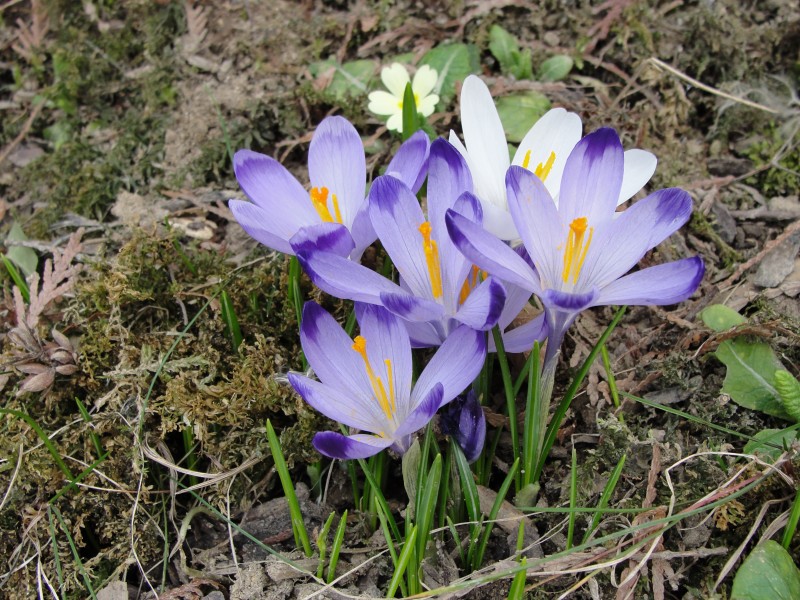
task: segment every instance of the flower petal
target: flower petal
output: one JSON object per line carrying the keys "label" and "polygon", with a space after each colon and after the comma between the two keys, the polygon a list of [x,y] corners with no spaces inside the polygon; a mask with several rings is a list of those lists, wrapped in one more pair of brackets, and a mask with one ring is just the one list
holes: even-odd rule
{"label": "flower petal", "polygon": [[345,257],[349,256],[354,248],[354,242],[352,236],[345,226],[337,223],[321,223],[321,224],[303,227],[290,239],[291,246],[295,253],[314,250],[329,252]]}
{"label": "flower petal", "polygon": [[350,254],[350,259],[354,261],[359,262],[364,250],[369,246],[377,239],[377,235],[373,227],[369,217],[368,204],[366,198],[357,213],[350,228],[351,235],[354,241],[354,248]]}
{"label": "flower petal", "polygon": [[374,304],[380,304],[380,292],[399,292],[400,288],[389,280],[375,272],[361,265],[340,256],[326,252],[299,252],[298,258],[303,268],[316,286],[327,293],[339,298]]}
{"label": "flower petal", "polygon": [[455,315],[455,319],[472,328],[483,331],[491,329],[497,322],[501,314],[506,298],[506,292],[501,282],[493,277],[489,277],[470,293],[466,300]]}
{"label": "flower petal", "polygon": [[507,207],[501,207],[491,203],[482,202],[483,214],[483,226],[488,232],[502,240],[506,241],[519,240],[519,235],[517,228]]}
{"label": "flower petal", "polygon": [[427,213],[432,226],[432,235],[438,240],[446,236],[444,217],[446,210],[454,207],[455,203],[463,193],[472,191],[472,177],[466,162],[462,156],[454,146],[441,138],[437,138],[431,145],[428,169],[427,198]]}
{"label": "flower petal", "polygon": [[386,126],[389,131],[396,131],[402,133],[402,113],[399,109],[398,111],[391,115],[387,121]]}
{"label": "flower petal", "polygon": [[436,321],[445,317],[444,309],[441,305],[434,301],[420,298],[404,292],[385,292],[380,294],[380,301],[381,305],[394,314],[408,321],[417,322],[423,322]]}
{"label": "flower petal", "polygon": [[[440,241],[439,246],[444,250],[441,254],[442,274],[445,304],[450,315],[457,311],[463,286],[472,268],[472,263],[465,258],[452,242],[447,231],[443,212],[442,217],[442,234],[435,238]],[[453,211],[478,224],[482,223],[482,210],[480,202],[476,196],[469,192],[464,192],[453,205]]]}
{"label": "flower petal", "polygon": [[372,391],[361,357],[352,348],[353,341],[330,314],[314,302],[305,302],[300,330],[301,345],[307,360],[319,379],[326,385],[350,396],[371,397]]}
{"label": "flower petal", "polygon": [[697,289],[702,279],[705,269],[702,259],[697,256],[643,269],[619,279],[602,289],[595,305],[666,305],[678,303],[690,297]]}
{"label": "flower petal", "polygon": [[688,193],[678,188],[670,188],[657,191],[642,200],[635,203],[604,227],[595,232],[595,239],[590,246],[580,276],[581,286],[595,286],[602,288],[617,279],[631,269],[647,251],[656,246],[682,226],[691,217],[692,201]]}
{"label": "flower petal", "polygon": [[420,375],[412,393],[412,404],[425,397],[436,384],[440,382],[443,387],[443,404],[447,403],[460,393],[474,381],[481,369],[486,355],[486,347],[485,334],[475,330],[465,325],[461,325],[447,336],[444,342],[431,359]]}
{"label": "flower petal", "polygon": [[422,65],[417,70],[414,76],[412,86],[413,91],[419,98],[423,98],[432,92],[437,84],[438,74],[435,70],[428,65]]}
{"label": "flower petal", "polygon": [[486,422],[483,410],[474,391],[469,391],[466,395],[458,398],[449,404],[440,415],[439,424],[443,433],[452,437],[461,447],[468,462],[473,462],[479,457],[484,445],[486,430]]}
{"label": "flower petal", "polygon": [[624,152],[624,171],[621,190],[618,200],[618,205],[623,203],[632,197],[648,183],[656,169],[657,163],[657,159],[655,155],[644,150],[638,149],[632,149]]}
{"label": "flower petal", "polygon": [[[350,227],[365,197],[366,183],[366,166],[363,145],[359,134],[350,122],[339,116],[332,116],[324,119],[317,128],[310,144],[308,162],[311,187],[327,187],[331,195],[336,195],[342,223]],[[335,217],[335,210],[330,211]]]}
{"label": "flower petal", "polygon": [[443,399],[443,387],[441,383],[436,383],[432,388],[408,416],[399,426],[392,436],[398,438],[404,437],[417,431],[429,423],[440,407],[444,404]]}
{"label": "flower petal", "polygon": [[400,111],[399,102],[398,98],[397,98],[388,92],[380,90],[371,92],[368,97],[369,101],[368,110],[378,115],[392,115]]}
{"label": "flower petal", "polygon": [[404,323],[408,332],[412,348],[420,348],[437,347],[441,345],[446,338],[441,323],[433,322],[412,322],[406,320]]}
{"label": "flower petal", "polygon": [[398,178],[404,183],[416,194],[419,190],[426,177],[429,152],[431,145],[427,133],[421,130],[416,132],[402,144],[387,167],[385,174]]}
{"label": "flower petal", "polygon": [[[373,372],[379,377],[394,400],[395,406],[394,412],[399,420],[404,419],[413,408],[409,403],[412,381],[412,355],[408,334],[401,320],[382,307],[356,303],[356,311],[361,335],[366,341],[366,352]],[[360,369],[364,370],[363,363]]]}
{"label": "flower petal", "polygon": [[387,421],[376,402],[360,394],[350,394],[336,388],[291,372],[288,377],[291,384],[307,403],[316,410],[330,419],[351,427],[376,433],[386,427]]}
{"label": "flower petal", "polygon": [[393,444],[394,440],[381,437],[361,434],[346,436],[336,432],[328,431],[317,433],[314,437],[312,444],[319,453],[330,458],[343,460],[367,458],[376,454]]}
{"label": "flower petal", "polygon": [[450,209],[446,215],[447,228],[451,239],[458,249],[471,261],[487,272],[513,284],[538,294],[540,290],[538,278],[533,270],[525,261],[508,246],[487,232],[483,228]]}
{"label": "flower petal", "polygon": [[461,94],[461,118],[465,145],[469,153],[476,195],[484,201],[502,208],[506,207],[505,194],[504,175],[510,163],[504,130],[490,92],[484,82],[476,76],[470,75],[464,81]]}
{"label": "flower petal", "polygon": [[417,107],[417,111],[426,117],[430,116],[434,112],[436,107],[440,100],[439,96],[434,94],[430,94],[421,99]]}
{"label": "flower petal", "polygon": [[581,293],[574,293],[551,289],[547,289],[540,297],[545,306],[551,309],[576,316],[580,312],[592,306],[597,305],[597,300],[599,293],[595,287],[589,291]]}
{"label": "flower petal", "polygon": [[[547,321],[544,312],[530,321],[507,332],[504,332],[502,338],[505,351],[509,353],[518,353],[530,351],[536,341],[542,341],[547,337],[548,333]],[[489,352],[496,352],[492,336],[489,340]]]}
{"label": "flower petal", "polygon": [[287,222],[283,214],[276,215],[269,213],[252,202],[230,200],[228,205],[235,218],[248,235],[260,243],[272,249],[292,256],[294,253],[288,240],[297,232],[295,221]]}
{"label": "flower petal", "polygon": [[280,213],[283,219],[297,224],[295,230],[304,225],[320,222],[320,218],[311,202],[308,194],[292,174],[276,160],[271,157],[249,150],[244,149],[236,152],[234,156],[234,172],[241,187],[250,200],[263,209],[273,213]]}
{"label": "flower petal", "polygon": [[623,148],[617,134],[612,128],[601,128],[583,138],[575,147],[568,157],[564,171],[559,196],[559,209],[563,222],[567,225],[577,218],[585,217],[593,227],[612,219],[620,193],[624,166]]}
{"label": "flower petal", "polygon": [[369,196],[369,210],[372,223],[383,245],[401,276],[408,286],[413,295],[433,300],[430,274],[427,265],[422,235],[419,228],[425,220],[417,199],[407,186],[394,177],[380,176],[373,182]]}
{"label": "flower petal", "polygon": [[388,67],[384,67],[381,72],[381,77],[382,81],[388,90],[399,100],[403,98],[406,85],[411,81],[407,70],[405,66],[399,63],[395,62]]}
{"label": "flower petal", "polygon": [[527,169],[535,171],[538,165],[547,165],[553,152],[554,158],[550,168],[542,178],[552,198],[558,197],[563,172],[566,164],[567,158],[574,147],[580,141],[582,132],[582,123],[580,117],[575,113],[569,112],[562,108],[555,108],[544,114],[533,126],[522,140],[515,154],[512,164],[522,166],[529,152]]}
{"label": "flower petal", "polygon": [[560,215],[543,182],[531,172],[518,166],[511,166],[507,172],[506,181],[509,203],[509,210],[525,247],[541,277],[543,287],[554,286],[561,274],[561,253],[556,250],[565,243],[566,236]]}

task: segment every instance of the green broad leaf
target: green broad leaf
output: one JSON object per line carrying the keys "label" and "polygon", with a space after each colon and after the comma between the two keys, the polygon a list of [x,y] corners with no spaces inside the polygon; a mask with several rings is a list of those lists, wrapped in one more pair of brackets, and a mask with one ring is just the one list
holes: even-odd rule
{"label": "green broad leaf", "polygon": [[776,371],[784,369],[770,347],[764,342],[751,342],[742,337],[722,342],[714,354],[726,365],[727,369],[722,391],[730,396],[739,405],[785,419],[791,420],[774,385]]}
{"label": "green broad leaf", "polygon": [[782,448],[787,447],[793,443],[797,438],[798,431],[794,428],[789,428],[780,430],[774,429],[766,429],[759,432],[753,436],[755,439],[748,442],[742,451],[746,454],[757,454],[774,462],[782,453]]}
{"label": "green broad leaf", "polygon": [[550,109],[550,101],[544,96],[538,92],[530,91],[501,97],[496,100],[496,106],[508,140],[517,143],[521,142],[524,137],[536,121],[546,112]]}
{"label": "green broad leaf", "polygon": [[421,460],[421,448],[418,439],[415,439],[407,452],[403,455],[401,463],[404,486],[409,500],[407,510],[407,518],[413,519],[414,515],[414,504],[417,493],[417,484]]}
{"label": "green broad leaf", "polygon": [[558,81],[568,76],[574,65],[574,61],[569,55],[556,55],[544,61],[541,65],[537,73],[537,80],[544,82],[551,82]]}
{"label": "green broad leaf", "polygon": [[379,66],[376,61],[366,59],[347,62],[339,65],[334,59],[322,60],[309,65],[309,70],[315,78],[326,75],[333,68],[333,74],[324,91],[337,101],[345,101],[351,98],[365,95],[368,91],[377,72]]}
{"label": "green broad leaf", "polygon": [[[6,255],[22,272],[25,278],[26,278],[36,271],[38,263],[38,257],[34,250],[23,246],[7,245]],[[28,239],[19,224],[15,222],[10,229],[6,237],[6,241],[25,241]]]}
{"label": "green broad leaf", "polygon": [[501,70],[504,74],[513,76],[518,79],[528,79],[532,77],[532,64],[530,50],[520,51],[517,39],[511,34],[503,28],[498,25],[493,25],[490,32],[489,50],[499,63]]}
{"label": "green broad leaf", "polygon": [[741,315],[729,307],[719,304],[709,306],[701,311],[699,315],[704,324],[710,329],[717,332],[726,331],[736,326],[741,325],[747,322],[746,318]]}
{"label": "green broad leaf", "polygon": [[428,65],[438,72],[438,80],[433,92],[440,96],[440,101],[436,108],[441,110],[448,105],[455,95],[456,84],[462,81],[469,75],[480,71],[479,55],[477,47],[471,44],[455,43],[436,46],[425,54],[420,61],[419,66]]}
{"label": "green broad leaf", "polygon": [[779,544],[773,540],[769,540],[754,549],[739,569],[734,579],[731,594],[731,600],[795,600],[800,598],[800,572],[789,553]]}

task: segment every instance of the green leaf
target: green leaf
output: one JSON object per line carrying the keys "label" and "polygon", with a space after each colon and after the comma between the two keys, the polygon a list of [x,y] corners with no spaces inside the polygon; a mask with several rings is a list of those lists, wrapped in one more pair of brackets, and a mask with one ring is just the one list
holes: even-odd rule
{"label": "green leaf", "polygon": [[454,97],[456,83],[464,80],[468,75],[479,72],[480,68],[478,48],[471,44],[456,43],[436,46],[425,54],[420,61],[419,66],[428,65],[438,72],[438,80],[433,92],[440,96],[440,101],[436,108],[443,109]]}
{"label": "green leaf", "polygon": [[730,396],[737,404],[788,420],[789,416],[774,385],[776,371],[783,368],[770,346],[762,342],[751,342],[742,337],[722,342],[715,354],[727,367],[726,376],[721,390]]}
{"label": "green leaf", "polygon": [[755,434],[753,439],[746,444],[743,450],[744,454],[758,454],[774,461],[783,453],[781,448],[790,446],[797,438],[797,432],[796,428],[790,428],[781,430],[773,429],[765,429]]}
{"label": "green leaf", "polygon": [[417,483],[421,461],[421,450],[419,442],[416,438],[407,452],[403,455],[401,463],[404,487],[409,500],[407,510],[409,519],[413,519],[415,506],[414,505],[417,494]]}
{"label": "green leaf", "polygon": [[515,58],[519,53],[519,48],[517,40],[513,35],[500,26],[495,24],[491,27],[490,32],[489,50],[499,63],[503,72],[509,72],[516,62]]}
{"label": "green leaf", "polygon": [[775,374],[774,384],[786,411],[795,421],[800,422],[800,383],[790,372],[783,370],[778,370]]}
{"label": "green leaf", "polygon": [[537,80],[544,82],[551,82],[558,81],[565,78],[569,74],[573,67],[574,63],[573,59],[567,55],[556,55],[546,60],[541,64],[537,73]]}
{"label": "green leaf", "polygon": [[324,91],[337,101],[345,101],[351,98],[361,96],[366,94],[377,71],[379,66],[376,61],[364,59],[338,64],[333,58],[325,61],[319,61],[309,65],[309,70],[314,77],[324,76],[333,67],[334,72]]}
{"label": "green leaf", "polygon": [[496,99],[496,106],[508,140],[517,143],[521,141],[533,125],[551,106],[550,101],[544,96],[538,92],[531,91],[522,93],[505,96]]}
{"label": "green leaf", "polygon": [[739,569],[734,579],[731,595],[731,600],[794,600],[800,597],[800,572],[788,552],[779,544],[773,540],[769,540],[754,549]]}
{"label": "green leaf", "polygon": [[[38,257],[34,250],[23,246],[7,245],[6,256],[19,267],[26,278],[36,271],[38,263]],[[6,241],[25,241],[28,239],[19,224],[15,222],[10,229],[6,237]]]}
{"label": "green leaf", "polygon": [[747,322],[745,318],[737,312],[726,306],[719,304],[715,304],[703,309],[699,315],[705,325],[714,331],[719,332],[726,331],[736,326],[741,325]]}

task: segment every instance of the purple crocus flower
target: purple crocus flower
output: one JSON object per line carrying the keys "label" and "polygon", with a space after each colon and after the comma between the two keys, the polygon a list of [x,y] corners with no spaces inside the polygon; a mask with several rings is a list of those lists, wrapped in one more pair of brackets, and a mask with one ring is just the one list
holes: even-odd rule
{"label": "purple crocus flower", "polygon": [[369,194],[369,214],[377,235],[400,274],[399,285],[361,266],[330,252],[311,251],[297,253],[301,263],[318,288],[337,297],[381,305],[405,320],[414,347],[427,347],[441,345],[451,332],[463,324],[478,330],[488,330],[498,323],[502,329],[518,314],[531,295],[527,290],[513,286],[505,286],[499,279],[485,275],[459,252],[449,239],[445,224],[445,213],[449,208],[479,223],[482,217],[480,202],[471,192],[472,180],[464,160],[453,146],[443,139],[437,139],[431,146],[428,168],[427,217],[412,190],[395,177],[380,177],[375,180]]}
{"label": "purple crocus flower", "polygon": [[452,437],[462,449],[468,462],[472,463],[479,457],[484,447],[486,431],[486,422],[483,410],[474,391],[470,390],[465,394],[458,397],[441,410],[439,421],[440,427],[443,433]]}
{"label": "purple crocus flower", "polygon": [[523,167],[511,166],[505,176],[510,212],[535,268],[476,223],[454,211],[447,213],[447,225],[451,238],[466,257],[486,271],[536,294],[544,304],[549,336],[545,367],[551,365],[567,329],[581,311],[592,306],[632,304],[657,305],[672,304],[686,299],[697,289],[704,273],[704,264],[698,256],[648,268],[626,275],[646,253],[674,232],[688,220],[692,209],[691,197],[685,191],[675,188],[658,190],[621,213],[615,213],[623,179],[623,149],[614,129],[604,128],[584,137],[569,154],[561,182],[559,205],[555,204],[541,180]]}
{"label": "purple crocus flower", "polygon": [[366,458],[388,447],[401,454],[410,447],[412,434],[426,425],[441,406],[448,403],[466,388],[479,373],[486,355],[486,346],[483,334],[464,326],[457,328],[433,356],[412,387],[411,342],[401,320],[381,307],[356,303],[356,313],[361,333],[353,341],[329,314],[316,303],[308,302],[304,307],[301,329],[301,342],[306,358],[320,381],[296,374],[288,375],[292,386],[309,404],[324,415],[349,427],[363,432],[347,436],[331,431],[317,433],[312,441],[314,446],[322,455],[339,459]]}
{"label": "purple crocus flower", "polygon": [[[376,240],[376,236],[366,211],[366,164],[362,141],[354,127],[344,117],[332,116],[323,120],[314,133],[309,149],[308,166],[311,189],[307,192],[289,171],[273,158],[250,150],[239,150],[234,157],[234,171],[239,184],[251,202],[231,200],[229,206],[236,219],[249,235],[269,248],[288,254],[294,254],[300,249],[314,244],[357,261],[366,247]],[[418,190],[424,179],[429,143],[425,132],[418,132],[403,144],[387,169],[388,173]]]}

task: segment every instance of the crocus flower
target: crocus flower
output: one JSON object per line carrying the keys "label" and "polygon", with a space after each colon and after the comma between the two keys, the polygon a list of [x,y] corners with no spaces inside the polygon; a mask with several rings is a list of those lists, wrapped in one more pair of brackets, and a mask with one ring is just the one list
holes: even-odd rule
{"label": "crocus flower", "polygon": [[[234,171],[239,184],[251,202],[231,200],[229,206],[236,219],[249,235],[269,248],[288,254],[295,254],[298,247],[315,244],[356,260],[377,237],[367,216],[365,196],[366,180],[365,155],[361,139],[354,127],[344,117],[334,116],[323,120],[315,132],[310,145],[308,162],[310,191],[306,191],[290,172],[273,158],[248,150],[239,150],[234,157]],[[418,189],[422,184],[429,146],[428,136],[421,132],[404,142],[386,171]]]}
{"label": "crocus flower", "polygon": [[401,276],[399,285],[362,266],[329,252],[298,252],[298,259],[317,287],[337,297],[381,305],[405,320],[414,347],[438,346],[462,323],[479,330],[487,330],[498,324],[503,328],[515,318],[531,295],[526,290],[517,288],[507,290],[497,278],[485,276],[455,248],[447,234],[444,216],[450,208],[476,222],[481,220],[480,204],[471,191],[471,178],[465,162],[447,141],[440,139],[433,142],[430,153],[426,217],[412,190],[396,178],[378,177],[373,184],[369,196],[369,215],[379,238]]}
{"label": "crocus flower", "polygon": [[443,408],[439,418],[440,427],[443,433],[450,436],[456,441],[463,451],[465,456],[470,463],[474,462],[480,455],[484,446],[486,431],[486,422],[483,410],[474,391],[471,390],[457,398]]}
{"label": "crocus flower", "polygon": [[[377,115],[388,116],[387,129],[402,132],[402,118],[404,95],[406,87],[410,80],[408,72],[402,64],[394,63],[390,66],[382,68],[381,78],[388,91],[378,91],[370,92],[368,109]],[[417,112],[426,117],[432,114],[439,99],[438,95],[431,93],[436,85],[438,76],[437,72],[428,65],[423,65],[417,69],[412,82],[412,89]]]}
{"label": "crocus flower", "polygon": [[480,372],[487,351],[483,334],[466,327],[459,327],[438,350],[412,386],[412,364],[410,339],[400,319],[378,306],[355,304],[361,334],[351,340],[334,319],[316,303],[308,302],[304,307],[301,329],[301,344],[306,357],[320,381],[296,374],[289,374],[289,380],[297,392],[314,408],[329,418],[361,432],[346,436],[332,431],[317,433],[313,440],[314,447],[325,456],[341,459],[366,458],[388,447],[401,454],[409,448],[413,434],[429,422],[440,407],[448,403],[466,388]]}
{"label": "crocus flower", "polygon": [[537,295],[544,305],[549,328],[546,365],[560,346],[565,331],[581,311],[591,306],[632,304],[657,305],[672,304],[686,299],[698,288],[705,267],[699,256],[651,267],[626,275],[646,253],[674,232],[688,220],[692,209],[691,198],[685,191],[675,188],[656,191],[621,213],[615,212],[623,180],[625,162],[621,142],[613,129],[603,128],[583,138],[571,152],[566,162],[560,187],[560,203],[556,206],[545,184],[531,172],[519,166],[510,166],[506,179],[509,206],[513,220],[535,268],[523,260],[507,245],[464,216],[448,210],[447,227],[453,241],[469,260],[488,272]]}
{"label": "crocus flower", "polygon": [[[511,162],[503,127],[488,88],[480,78],[471,74],[464,82],[461,94],[461,117],[464,140],[463,146],[454,131],[450,133],[450,141],[466,159],[474,179],[476,193],[482,204],[484,216],[483,226],[502,240],[516,240],[520,237],[509,212],[506,190],[505,177],[510,164],[521,166],[534,172],[543,182],[551,198],[557,203],[563,174],[569,153],[581,138],[582,126],[579,115],[560,108],[550,110],[538,120],[524,137]],[[655,171],[657,161],[654,155],[643,150],[634,149],[624,153],[625,166],[623,182],[616,200],[619,205],[629,199],[645,185]]]}

